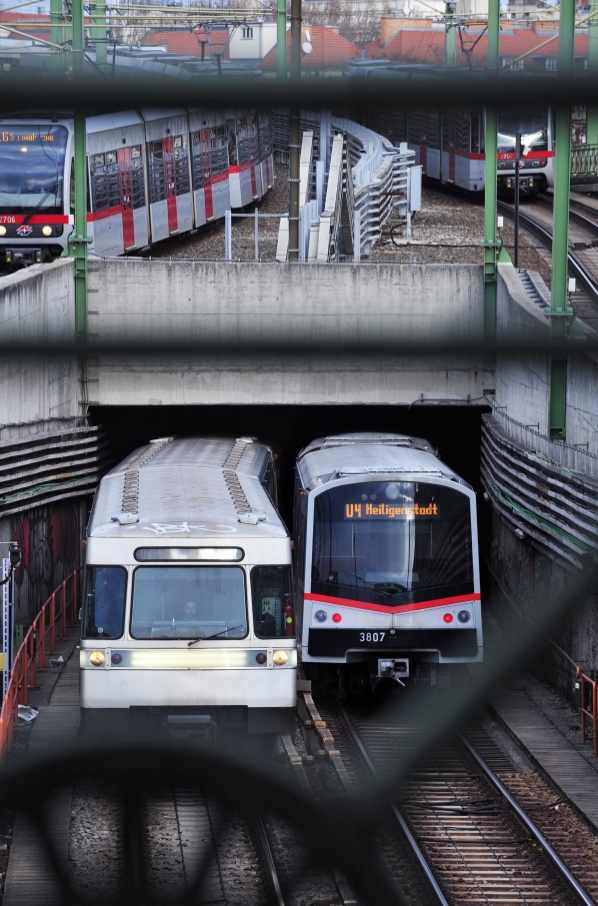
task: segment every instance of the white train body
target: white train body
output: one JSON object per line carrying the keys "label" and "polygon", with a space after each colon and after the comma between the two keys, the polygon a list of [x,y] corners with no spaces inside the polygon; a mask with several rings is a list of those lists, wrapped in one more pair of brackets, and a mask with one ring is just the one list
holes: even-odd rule
{"label": "white train body", "polygon": [[164,439],[138,449],[102,479],[94,504],[88,533],[80,657],[82,724],[99,717],[124,728],[149,715],[163,728],[164,721],[202,719],[219,730],[244,729],[253,734],[291,729],[294,720],[297,657],[292,605],[290,537],[269,494],[275,490],[275,466],[270,448],[249,439]]}
{"label": "white train body", "polygon": [[297,464],[295,508],[296,588],[301,657],[303,664],[373,664],[376,676],[409,675],[416,663],[441,664],[482,660],[482,625],[475,492],[435,455],[428,442],[400,435],[355,434],[318,439],[301,452]]}
{"label": "white train body", "polygon": [[[185,110],[185,109],[126,111],[87,118],[87,155],[89,194],[87,219],[91,253],[103,257],[117,256],[147,248],[158,241],[192,230],[224,216],[225,212],[261,199],[274,183],[273,154],[268,113],[251,111]],[[29,264],[54,258],[66,249],[74,226],[73,121],[68,119],[25,115],[0,118],[0,262]]]}

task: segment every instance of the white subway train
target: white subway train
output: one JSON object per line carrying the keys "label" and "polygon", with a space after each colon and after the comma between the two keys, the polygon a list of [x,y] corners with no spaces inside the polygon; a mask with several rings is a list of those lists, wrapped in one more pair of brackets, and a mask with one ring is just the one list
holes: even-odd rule
{"label": "white subway train", "polygon": [[475,492],[439,459],[430,444],[417,438],[394,434],[348,434],[316,439],[301,452],[297,461],[294,523],[296,595],[300,657],[308,675],[336,679],[342,688],[358,681],[370,686],[385,677],[407,682],[407,677],[431,676],[437,665],[481,661],[483,652]]}
{"label": "white subway train", "polygon": [[[87,119],[88,225],[91,253],[101,256],[116,256],[143,249],[161,240],[189,231],[224,216],[225,210],[242,207],[263,197],[274,182],[273,154],[268,113],[252,111],[217,111],[175,109],[128,111]],[[10,264],[27,264],[52,259],[66,250],[74,225],[73,121],[63,117],[24,116],[0,117],[0,260]]]}
{"label": "white subway train", "polygon": [[276,510],[276,463],[270,448],[249,437],[232,439],[160,438],[135,451],[101,480],[93,506],[87,538],[80,655],[81,733],[127,734],[150,730],[154,738],[194,734],[226,735],[227,730],[259,734],[293,731],[296,696],[297,653],[292,598],[290,537]]}

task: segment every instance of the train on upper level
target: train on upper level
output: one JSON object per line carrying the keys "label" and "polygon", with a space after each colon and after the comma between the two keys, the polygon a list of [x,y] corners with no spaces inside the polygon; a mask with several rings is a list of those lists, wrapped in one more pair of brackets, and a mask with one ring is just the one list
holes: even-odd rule
{"label": "train on upper level", "polygon": [[372,689],[381,679],[435,681],[440,665],[482,661],[483,649],[482,622],[475,493],[471,487],[440,459],[428,441],[403,435],[358,433],[319,438],[304,448],[297,459],[294,518],[294,563],[300,659],[308,676],[336,684],[340,690]]}
{"label": "train on upper level", "polygon": [[95,497],[86,542],[80,653],[81,735],[85,738],[150,734],[152,738],[225,737],[232,732],[264,736],[294,730],[296,695],[297,651],[292,596],[290,535],[278,515],[276,460],[271,448],[252,438],[165,438],[137,449],[102,479]]}
{"label": "train on upper level", "polygon": [[[88,230],[91,254],[110,257],[139,251],[169,237],[185,233],[224,216],[225,212],[261,199],[274,183],[273,153],[268,112],[251,110],[230,110],[173,109],[169,110],[133,110],[87,118]],[[37,263],[53,259],[66,251],[74,225],[74,122],[69,117],[24,115],[0,117],[0,260],[9,265]]]}
{"label": "train on upper level", "polygon": [[[416,164],[421,165],[423,175],[444,184],[451,184],[472,192],[482,192],[485,187],[485,111],[464,105],[445,109],[372,104],[364,113],[365,124],[397,145],[405,142],[416,155]],[[532,106],[498,111],[497,179],[499,192],[512,195],[515,185],[516,136],[521,135],[521,155],[519,186],[520,194],[535,194],[554,186],[554,134],[553,111],[550,106]],[[359,59],[346,62],[351,75],[385,83],[381,88],[402,84],[408,96],[409,85],[423,79],[441,78],[445,68],[396,63],[388,60]]]}

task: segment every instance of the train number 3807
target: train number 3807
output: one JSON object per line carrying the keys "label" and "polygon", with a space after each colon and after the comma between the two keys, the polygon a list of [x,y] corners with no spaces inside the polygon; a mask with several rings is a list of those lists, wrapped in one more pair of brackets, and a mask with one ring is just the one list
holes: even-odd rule
{"label": "train number 3807", "polygon": [[384,638],[387,632],[383,631],[378,632],[359,632],[359,642],[381,642]]}

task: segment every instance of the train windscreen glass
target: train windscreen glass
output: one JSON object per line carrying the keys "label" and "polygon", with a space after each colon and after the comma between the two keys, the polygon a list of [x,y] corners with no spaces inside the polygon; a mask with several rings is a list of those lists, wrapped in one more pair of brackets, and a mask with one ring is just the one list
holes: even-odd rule
{"label": "train windscreen glass", "polygon": [[421,482],[379,481],[338,486],[317,495],[314,502],[314,538],[312,560],[312,593],[393,606],[438,598],[473,593],[473,567],[470,501],[466,495],[450,488]]}
{"label": "train windscreen glass", "polygon": [[134,574],[131,634],[136,639],[238,639],[246,636],[248,632],[244,570],[238,567],[212,567],[164,566],[160,567],[138,567]]}
{"label": "train windscreen glass", "polygon": [[125,607],[127,574],[125,568],[112,566],[87,567],[85,575],[82,615],[82,639],[117,639],[123,635]]}
{"label": "train windscreen glass", "polygon": [[19,124],[0,128],[0,214],[19,214],[37,212],[48,214],[62,213],[65,157],[68,137],[67,129],[61,125],[33,126]]}
{"label": "train windscreen glass", "polygon": [[548,150],[547,110],[542,108],[532,111],[520,111],[509,114],[500,113],[498,119],[498,153],[516,153],[516,134],[521,134],[522,149],[524,154],[534,151],[544,151]]}

